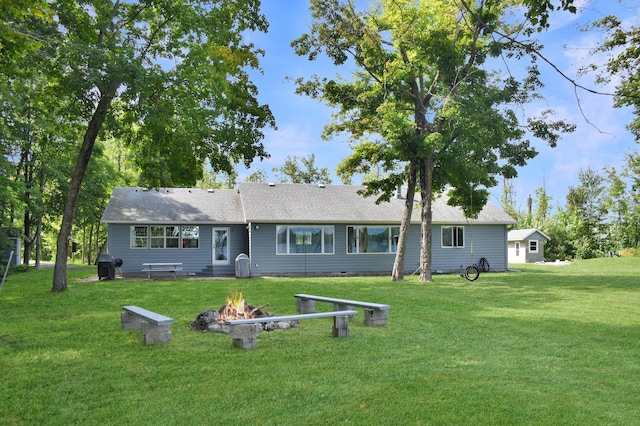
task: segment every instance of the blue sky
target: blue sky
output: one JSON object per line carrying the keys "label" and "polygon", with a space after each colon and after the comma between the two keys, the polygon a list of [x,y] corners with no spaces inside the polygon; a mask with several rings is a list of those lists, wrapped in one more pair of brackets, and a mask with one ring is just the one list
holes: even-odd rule
{"label": "blue sky", "polygon": [[[267,53],[261,60],[263,75],[255,75],[254,82],[258,85],[260,102],[269,104],[276,120],[277,130],[267,130],[263,142],[271,158],[262,162],[255,161],[251,169],[238,166],[239,181],[257,169],[265,171],[270,178],[275,179],[271,169],[282,166],[287,156],[305,157],[314,153],[317,167],[326,167],[333,173],[338,163],[351,153],[346,139],[323,141],[320,137],[324,126],[330,122],[332,110],[320,102],[294,93],[295,87],[286,77],[308,77],[313,74],[329,77],[339,75],[347,77],[355,70],[345,67],[336,68],[324,58],[312,62],[295,54],[290,46],[291,41],[308,31],[311,21],[307,0],[263,0],[263,10],[270,24],[269,32],[265,35],[252,35],[250,39]],[[638,145],[625,127],[632,119],[631,110],[612,108],[612,98],[574,90],[573,85],[563,79],[550,67],[540,62],[545,99],[534,105],[530,105],[531,111],[553,108],[557,112],[557,116],[577,125],[577,130],[560,140],[557,147],[552,149],[543,142],[532,140],[540,154],[519,171],[519,177],[513,180],[517,206],[524,210],[529,193],[535,197],[535,189],[545,185],[548,194],[552,196],[552,205],[564,206],[569,186],[578,186],[578,172],[589,167],[600,172],[604,166],[622,167],[626,153],[638,151]],[[580,26],[609,14],[615,14],[630,24],[639,25],[640,15],[640,0],[600,0],[590,1],[576,0],[581,9],[577,15],[563,13],[552,16],[551,29],[539,35],[545,47],[544,55],[560,68],[563,72],[583,85],[604,92],[612,92],[614,87],[596,87],[593,82],[594,76],[579,76],[577,72],[580,67],[592,63],[596,58],[589,56],[589,49],[597,45],[601,34],[580,31]],[[492,201],[499,205],[502,183],[492,190]],[[510,64],[510,72],[518,74],[518,64]],[[340,180],[333,175],[333,183],[340,184]]]}

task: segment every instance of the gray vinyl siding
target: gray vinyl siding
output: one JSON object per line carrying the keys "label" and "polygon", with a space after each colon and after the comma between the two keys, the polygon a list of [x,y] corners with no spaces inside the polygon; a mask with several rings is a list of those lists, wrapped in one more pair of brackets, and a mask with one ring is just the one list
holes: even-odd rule
{"label": "gray vinyl siding", "polygon": [[[446,272],[458,271],[467,267],[472,263],[478,264],[482,257],[487,258],[491,271],[503,271],[507,269],[507,231],[505,225],[464,225],[464,247],[442,247],[441,240],[442,225],[433,225],[432,264],[434,270]],[[473,250],[473,257],[470,251]]]}
{"label": "gray vinyl siding", "polygon": [[[356,224],[335,224],[334,254],[312,254],[280,255],[276,254],[276,224],[252,224],[250,261],[252,276],[288,274],[304,275],[325,274],[391,274],[396,253],[347,254],[347,226]],[[465,226],[465,246],[461,248],[441,248],[441,225],[433,225],[432,257],[433,270],[447,272],[458,271],[469,265],[471,261],[470,255],[471,243],[473,239],[474,263],[478,262],[481,257],[486,257],[492,270],[507,270],[506,227],[502,225],[483,225]],[[405,260],[405,273],[411,274],[417,270],[419,266],[420,240],[419,242],[420,225],[411,225]],[[473,238],[470,234],[473,230]]]}
{"label": "gray vinyl siding", "polygon": [[[396,253],[347,254],[347,227],[353,225],[362,225],[358,223],[348,224],[326,224],[334,227],[334,254],[298,254],[292,255],[276,254],[276,224],[259,224],[252,224],[251,235],[251,276],[257,276],[290,274],[294,275],[349,274],[374,274],[391,273]],[[419,226],[412,226],[407,254],[413,254],[406,264],[406,269],[412,272],[417,268],[419,256],[419,241],[417,237],[419,230]],[[291,222],[285,225],[293,225]],[[397,224],[388,226],[400,226]]]}
{"label": "gray vinyl siding", "polygon": [[196,273],[201,274],[205,270],[213,276],[227,276],[235,274],[235,257],[240,253],[248,253],[248,241],[246,225],[215,225],[216,228],[229,228],[229,265],[215,265],[212,270],[212,225],[189,224],[200,227],[199,248],[195,249],[174,248],[156,249],[147,248],[141,249],[130,249],[130,226],[146,226],[137,224],[108,224],[108,253],[115,257],[123,260],[122,270],[123,274],[142,274],[142,263],[183,262],[183,273]]}
{"label": "gray vinyl siding", "polygon": [[[251,276],[288,275],[391,274],[396,253],[347,254],[347,226],[362,225],[358,223],[342,224],[324,224],[334,226],[334,254],[276,255],[276,224],[264,223],[250,225],[251,242],[246,225],[216,226],[230,228],[230,257],[228,265],[212,265],[212,225],[200,225],[200,245],[198,249],[131,249],[129,239],[130,224],[110,224],[108,230],[108,253],[123,260],[122,271],[125,275],[141,274],[142,264],[150,262],[183,262],[183,273],[194,273],[212,276],[233,276],[235,272],[235,257],[242,252],[250,256]],[[459,271],[471,263],[471,243],[473,243],[473,262],[477,263],[482,256],[488,259],[492,271],[503,271],[507,269],[507,231],[505,225],[465,225],[465,246],[460,248],[441,248],[441,225],[433,225],[432,269],[437,272]],[[405,263],[405,274],[415,273],[419,266],[420,246],[420,225],[415,224],[410,227]]]}

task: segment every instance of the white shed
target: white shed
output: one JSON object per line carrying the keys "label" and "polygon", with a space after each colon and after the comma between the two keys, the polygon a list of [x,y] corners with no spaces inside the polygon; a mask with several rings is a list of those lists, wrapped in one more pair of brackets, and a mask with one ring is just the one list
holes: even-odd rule
{"label": "white shed", "polygon": [[530,263],[541,262],[545,260],[544,255],[544,243],[551,239],[538,229],[517,229],[508,232],[508,259],[509,263]]}

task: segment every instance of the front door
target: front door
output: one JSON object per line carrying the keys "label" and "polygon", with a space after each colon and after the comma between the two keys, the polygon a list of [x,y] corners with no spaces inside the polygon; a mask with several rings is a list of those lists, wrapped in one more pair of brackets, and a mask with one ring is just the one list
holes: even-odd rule
{"label": "front door", "polygon": [[229,264],[229,242],[228,238],[229,234],[229,228],[213,228],[213,265],[225,265]]}

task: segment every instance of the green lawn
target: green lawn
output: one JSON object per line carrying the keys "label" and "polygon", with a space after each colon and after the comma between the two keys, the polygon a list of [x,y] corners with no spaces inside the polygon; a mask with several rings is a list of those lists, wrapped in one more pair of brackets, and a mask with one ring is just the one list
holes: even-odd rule
{"label": "green lawn", "polygon": [[[40,424],[53,425],[198,425],[202,424],[313,425],[351,424],[356,425],[476,425],[480,424],[619,425],[639,424],[640,408],[640,258],[617,258],[575,262],[568,266],[542,265],[514,266],[520,273],[483,274],[478,281],[468,282],[457,276],[435,276],[432,283],[420,283],[415,275],[395,284],[387,277],[295,278],[75,282],[96,273],[94,269],[70,271],[68,292],[51,294],[51,269],[9,276],[0,293],[0,423],[8,425]],[[247,302],[256,306],[269,302],[267,310],[279,314],[295,314],[294,293],[310,293],[391,304],[388,326],[364,327],[362,310],[351,322],[351,336],[339,339],[331,337],[331,318],[302,321],[298,328],[260,334],[256,350],[235,349],[227,335],[192,331],[187,325],[202,311],[219,308],[235,290],[244,292]],[[140,331],[121,329],[120,308],[131,303],[174,318],[172,342],[144,347]],[[318,304],[319,310],[331,310],[328,304]]]}

